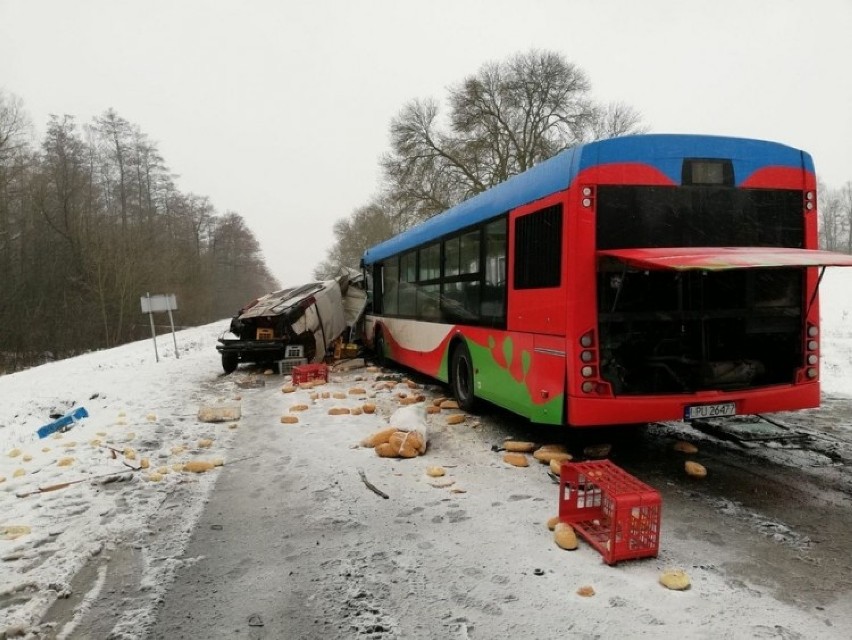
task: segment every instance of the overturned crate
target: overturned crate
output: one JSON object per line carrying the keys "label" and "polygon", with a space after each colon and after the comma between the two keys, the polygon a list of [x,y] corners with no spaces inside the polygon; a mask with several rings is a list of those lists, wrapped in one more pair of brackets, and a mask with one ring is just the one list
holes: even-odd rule
{"label": "overturned crate", "polygon": [[657,556],[659,549],[661,514],[661,499],[659,493],[607,460],[583,462],[564,462],[561,467],[559,497],[559,521],[571,524],[578,534],[601,553],[605,562],[611,565],[622,560]]}
{"label": "overturned crate", "polygon": [[328,373],[329,369],[327,365],[323,364],[309,364],[296,366],[292,370],[292,380],[293,384],[303,384],[320,380],[326,382],[328,381]]}

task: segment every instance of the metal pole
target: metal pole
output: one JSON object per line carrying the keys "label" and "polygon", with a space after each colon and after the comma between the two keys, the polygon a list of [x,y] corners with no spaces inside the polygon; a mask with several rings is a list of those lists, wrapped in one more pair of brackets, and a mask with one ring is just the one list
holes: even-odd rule
{"label": "metal pole", "polygon": [[175,350],[175,355],[176,359],[179,359],[179,355],[178,348],[176,340],[175,328],[174,326],[171,305],[170,301],[167,305],[168,314],[170,322],[171,330],[172,331]]}
{"label": "metal pole", "polygon": [[159,362],[159,358],[158,353],[156,339],[155,325],[154,324],[152,307],[151,306],[150,293],[146,291],[146,296],[148,300],[149,315],[150,325],[151,325],[152,339],[154,343],[154,346],[156,361]]}

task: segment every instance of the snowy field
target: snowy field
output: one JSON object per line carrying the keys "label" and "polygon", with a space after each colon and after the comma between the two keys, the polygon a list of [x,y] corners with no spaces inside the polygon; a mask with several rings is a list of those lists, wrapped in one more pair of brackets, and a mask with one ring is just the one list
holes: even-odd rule
{"label": "snowy field", "polygon": [[[0,633],[40,635],[39,622],[56,598],[68,595],[73,576],[91,560],[131,537],[143,541],[152,520],[178,488],[187,497],[181,501],[181,526],[171,533],[170,562],[147,556],[141,584],[154,594],[166,592],[186,544],[222,467],[196,474],[175,471],[192,460],[229,465],[229,450],[242,425],[239,420],[205,424],[196,420],[200,406],[239,403],[244,399],[232,379],[220,377],[221,368],[215,339],[228,326],[226,321],[177,333],[179,358],[175,357],[171,334],[158,337],[160,363],[155,362],[152,341],[148,340],[45,365],[0,379]],[[700,622],[705,637],[728,634],[738,625],[749,625],[755,616],[770,631],[775,624],[801,632],[815,628],[813,637],[842,637],[793,606],[768,597],[751,601],[740,591],[726,589],[722,578],[707,574],[700,585],[685,593],[666,592],[656,582],[662,564],[694,563],[693,552],[663,538],[661,562],[629,564],[615,573],[589,550],[582,563],[583,574],[600,589],[615,587],[624,597],[621,601],[587,599],[586,616],[610,617],[605,632],[633,638],[637,619],[648,619],[647,637],[653,637],[655,620],[685,638],[692,622]],[[822,382],[824,393],[852,397],[852,295],[852,270],[829,269],[822,285]],[[476,525],[478,532],[505,532],[507,537],[524,536],[530,527],[512,532],[503,512],[486,506],[505,498],[507,486],[476,477],[467,469],[469,494],[457,494],[458,500],[468,500],[468,511],[480,503]],[[289,402],[303,401],[311,405],[304,418],[312,432],[339,430],[340,418],[313,404],[305,390],[281,401],[281,410],[267,419],[281,430],[278,418]],[[35,434],[53,412],[62,414],[83,405],[90,415],[66,432],[40,439]],[[358,441],[354,434],[328,439],[336,465],[365,466],[365,450],[350,446]],[[358,435],[386,426],[387,414],[358,415]],[[356,378],[351,374],[338,377],[322,389],[344,395]],[[434,537],[430,554],[458,556],[458,547],[442,549],[440,537]],[[550,607],[565,606],[557,600],[543,598],[539,615],[546,621]],[[661,590],[652,603],[634,606],[648,589]],[[487,542],[491,557],[501,557],[500,539]],[[149,623],[150,610],[130,613],[136,622]],[[74,622],[57,631],[59,637],[74,637]],[[435,491],[418,479],[411,491]],[[284,380],[276,375],[269,384],[280,385]],[[550,550],[547,535],[537,538]],[[491,511],[493,522],[482,518]],[[548,514],[526,516],[526,521]],[[85,613],[86,601],[77,613]]]}

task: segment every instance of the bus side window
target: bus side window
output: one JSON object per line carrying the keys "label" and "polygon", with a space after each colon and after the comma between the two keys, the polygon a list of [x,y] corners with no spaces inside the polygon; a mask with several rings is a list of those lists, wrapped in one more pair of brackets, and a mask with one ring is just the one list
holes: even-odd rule
{"label": "bus side window", "polygon": [[396,315],[398,310],[398,302],[397,298],[399,278],[399,267],[397,258],[392,258],[383,264],[382,269],[382,309],[384,314],[389,315]]}
{"label": "bus side window", "polygon": [[506,297],[506,274],[507,224],[505,218],[491,223],[485,226],[483,278],[482,305],[481,316],[485,323],[494,326],[501,326],[505,323],[506,315],[505,301]]}
{"label": "bus side window", "polygon": [[561,286],[562,233],[563,205],[557,204],[518,218],[515,222],[515,250],[514,289],[552,288]]}

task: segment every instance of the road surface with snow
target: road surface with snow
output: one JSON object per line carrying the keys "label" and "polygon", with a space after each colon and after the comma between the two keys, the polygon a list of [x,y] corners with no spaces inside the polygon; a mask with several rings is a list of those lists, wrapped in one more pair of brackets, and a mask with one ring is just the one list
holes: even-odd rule
{"label": "road surface with snow", "polygon": [[[0,477],[0,528],[0,634],[47,638],[233,638],[331,638],[658,637],[664,633],[692,637],[846,638],[852,622],[849,546],[852,517],[850,482],[852,331],[845,326],[849,303],[823,292],[825,406],[794,416],[810,437],[805,443],[740,446],[676,424],[652,425],[642,437],[612,440],[611,459],[661,491],[664,504],[660,557],[607,566],[588,544],[572,552],[558,549],[544,522],[557,512],[557,490],[544,465],[510,467],[493,448],[507,437],[542,442],[561,440],[558,432],[536,428],[494,409],[451,426],[446,411],[428,417],[429,445],[426,455],[408,460],[384,459],[357,445],[364,436],[386,425],[400,403],[399,394],[424,393],[423,406],[445,390],[429,386],[415,391],[403,382],[390,388],[365,369],[335,374],[325,386],[282,394],[285,379],[244,370],[221,377],[214,343],[224,323],[178,333],[179,360],[169,350],[170,336],[162,338],[160,363],[154,363],[150,342],[141,342],[0,378]],[[49,413],[84,405],[91,416],[59,437],[40,441],[33,435]],[[707,466],[708,477],[697,481],[683,474],[684,455],[671,448],[681,438],[698,444],[693,459]],[[236,405],[243,411],[239,420],[211,424],[197,421],[199,407]],[[690,590],[676,593],[659,586],[659,575],[668,568],[684,568],[693,582]],[[329,416],[329,408],[368,403],[378,406],[375,414]],[[199,475],[174,471],[191,460],[225,463]],[[830,294],[847,290],[846,281],[830,272],[825,284]],[[426,475],[426,467],[441,465],[447,470],[441,483]],[[384,499],[366,488],[359,472],[390,497]],[[282,424],[283,415],[298,415],[299,423]],[[595,589],[591,598],[577,594],[584,585]],[[578,455],[586,443],[567,442]]]}

